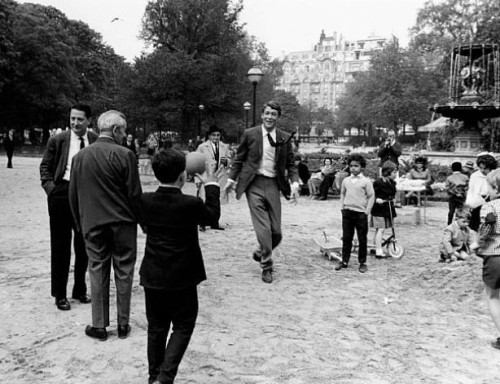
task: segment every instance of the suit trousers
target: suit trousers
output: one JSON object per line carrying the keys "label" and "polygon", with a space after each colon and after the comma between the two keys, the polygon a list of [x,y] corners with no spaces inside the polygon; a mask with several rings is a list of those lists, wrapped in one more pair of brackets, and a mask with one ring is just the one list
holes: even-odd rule
{"label": "suit trousers", "polygon": [[[158,289],[145,288],[146,315],[148,323],[148,333],[147,350],[149,369],[149,378],[150,382],[157,378],[162,383],[173,383],[181,361],[190,341],[196,322],[198,311],[198,305],[197,286],[178,291],[169,291]],[[172,332],[167,344],[167,337],[172,323]]]}
{"label": "suit trousers", "polygon": [[454,215],[456,210],[462,208],[464,204],[464,199],[462,198],[458,198],[455,196],[450,196],[449,199],[448,203],[449,207],[448,218],[447,224],[450,225],[453,221]]}
{"label": "suit trousers", "polygon": [[273,262],[272,257],[272,250],[282,241],[281,222],[281,207],[280,194],[276,179],[257,175],[248,187],[246,191],[246,196],[252,220],[253,225],[259,244],[259,249],[256,253],[261,259],[260,263],[263,270],[272,269]]}
{"label": "suit trousers", "polygon": [[68,182],[63,182],[55,187],[48,196],[48,207],[50,219],[51,259],[51,295],[57,299],[67,298],[67,286],[70,267],[72,233],[73,231],[73,246],[75,255],[74,278],[74,284],[72,294],[75,297],[83,295],[87,293],[87,287],[85,281],[85,276],[88,264],[88,260],[83,237],[81,233],[76,230],[70,208],[68,196]]}
{"label": "suit trousers", "polygon": [[86,247],[89,259],[89,272],[91,287],[92,311],[92,323],[94,327],[103,328],[109,326],[109,299],[111,264],[113,265],[116,289],[117,313],[118,325],[125,325],[129,323],[132,287],[137,248],[137,223],[121,222],[104,225],[93,229],[85,236]]}
{"label": "suit trousers", "polygon": [[358,252],[358,258],[359,264],[365,264],[367,259],[367,246],[368,224],[368,219],[366,213],[362,212],[359,212],[347,209],[342,209],[342,231],[343,229],[342,238],[343,242],[342,255],[342,262],[348,265],[352,249],[352,245],[355,229],[357,233],[359,245]]}

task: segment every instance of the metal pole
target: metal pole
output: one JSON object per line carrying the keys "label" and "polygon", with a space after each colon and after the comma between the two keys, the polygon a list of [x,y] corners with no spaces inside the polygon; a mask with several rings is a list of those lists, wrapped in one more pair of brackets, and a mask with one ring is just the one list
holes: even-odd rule
{"label": "metal pole", "polygon": [[248,109],[245,110],[246,114],[246,121],[245,128],[248,129],[248,113],[249,113]]}
{"label": "metal pole", "polygon": [[256,92],[257,82],[253,82],[253,126],[256,126]]}

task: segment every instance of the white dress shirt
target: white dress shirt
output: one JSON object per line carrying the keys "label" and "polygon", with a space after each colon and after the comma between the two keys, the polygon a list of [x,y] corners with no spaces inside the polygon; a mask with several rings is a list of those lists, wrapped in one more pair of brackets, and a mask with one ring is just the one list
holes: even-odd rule
{"label": "white dress shirt", "polygon": [[[72,158],[80,151],[80,137],[76,135],[73,131],[71,131],[70,138],[70,143],[67,163],[65,172],[63,178],[64,180],[69,181],[70,179],[70,174],[72,162]],[[88,133],[87,132],[81,137],[83,137],[85,148],[89,145]]]}

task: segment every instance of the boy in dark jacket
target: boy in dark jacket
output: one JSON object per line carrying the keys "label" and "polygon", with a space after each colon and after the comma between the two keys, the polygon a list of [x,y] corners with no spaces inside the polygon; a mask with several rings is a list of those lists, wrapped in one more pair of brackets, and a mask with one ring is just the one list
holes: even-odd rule
{"label": "boy in dark jacket", "polygon": [[[186,180],[186,162],[184,154],[171,148],[155,154],[152,160],[152,168],[156,177],[160,182],[160,186],[156,192],[142,194],[142,200],[147,236],[145,254],[140,270],[140,284],[145,288],[146,314],[148,325],[148,338],[147,349],[149,368],[149,383],[173,383],[179,366],[194,329],[198,311],[197,285],[206,279],[206,275],[198,237],[198,225],[210,225],[218,222],[220,215],[220,189],[212,169],[207,169],[205,184],[206,199],[205,204],[200,198],[183,194],[181,189]],[[170,324],[172,324],[172,333],[167,343]]]}

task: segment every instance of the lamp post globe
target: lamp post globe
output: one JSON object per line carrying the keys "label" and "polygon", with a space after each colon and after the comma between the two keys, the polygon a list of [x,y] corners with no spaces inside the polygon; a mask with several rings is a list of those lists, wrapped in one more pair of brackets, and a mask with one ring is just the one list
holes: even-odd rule
{"label": "lamp post globe", "polygon": [[246,75],[249,81],[252,83],[253,87],[253,126],[257,125],[256,124],[256,89],[257,85],[260,81],[264,75],[261,69],[257,67],[253,67],[251,68],[250,68]]}
{"label": "lamp post globe", "polygon": [[199,111],[198,131],[198,136],[201,137],[201,129],[202,117],[202,113],[204,109],[204,105],[200,104],[198,107]]}

